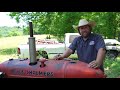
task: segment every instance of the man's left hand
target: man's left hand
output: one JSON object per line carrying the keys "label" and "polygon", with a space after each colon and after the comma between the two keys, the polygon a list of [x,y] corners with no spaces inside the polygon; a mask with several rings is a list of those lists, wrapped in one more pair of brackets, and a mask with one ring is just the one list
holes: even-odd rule
{"label": "man's left hand", "polygon": [[90,62],[88,66],[92,68],[99,68],[100,66],[100,65],[97,61],[93,60],[95,61]]}

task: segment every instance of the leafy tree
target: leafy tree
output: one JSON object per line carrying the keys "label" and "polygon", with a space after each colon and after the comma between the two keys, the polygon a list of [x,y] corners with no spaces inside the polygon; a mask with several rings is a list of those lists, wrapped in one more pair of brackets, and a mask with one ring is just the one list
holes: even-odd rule
{"label": "leafy tree", "polygon": [[[56,36],[60,38],[62,38],[63,37],[65,33],[71,32],[72,33],[77,32],[77,30],[74,30],[72,27],[73,24],[78,25],[78,21],[82,18],[87,18],[85,19],[91,20],[96,22],[96,26],[93,28],[93,32],[98,33],[102,35],[106,38],[113,38],[120,37],[119,30],[120,32],[120,21],[119,23],[120,18],[120,14],[117,12],[12,12],[9,15],[13,18],[17,20],[15,21],[19,22],[21,19],[27,23],[29,22],[27,21],[32,21],[34,25],[34,34],[48,34]],[[29,34],[29,30],[28,27],[24,27],[24,34]]]}
{"label": "leafy tree", "polygon": [[2,26],[4,27],[0,27],[0,31],[1,37],[3,37],[16,36],[23,35],[23,33],[21,32],[23,32],[21,28],[17,27],[12,27]]}

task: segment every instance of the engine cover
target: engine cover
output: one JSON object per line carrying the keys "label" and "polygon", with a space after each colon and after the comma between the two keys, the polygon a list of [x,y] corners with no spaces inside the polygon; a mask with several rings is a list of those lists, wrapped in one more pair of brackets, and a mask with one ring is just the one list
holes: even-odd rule
{"label": "engine cover", "polygon": [[14,60],[9,60],[4,62],[0,64],[0,72],[1,72],[5,73],[5,77],[8,78],[104,78],[106,77],[103,72],[99,69],[97,69],[89,68],[87,63],[82,62],[77,60],[76,61],[66,60],[48,60],[50,59],[43,61],[38,60],[36,65],[29,65],[30,61],[29,59],[24,60],[16,59],[12,59]]}

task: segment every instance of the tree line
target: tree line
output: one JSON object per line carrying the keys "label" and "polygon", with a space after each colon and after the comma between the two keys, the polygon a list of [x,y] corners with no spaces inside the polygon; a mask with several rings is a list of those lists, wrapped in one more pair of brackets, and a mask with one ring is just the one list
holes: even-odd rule
{"label": "tree line", "polygon": [[0,37],[5,37],[18,36],[23,35],[23,29],[19,27],[16,26],[12,27],[5,26],[1,26],[0,29]]}
{"label": "tree line", "polygon": [[[91,20],[96,22],[96,26],[94,27],[92,32],[98,33],[105,37],[106,38],[114,38],[119,39],[120,35],[120,13],[118,12],[10,12],[9,16],[10,16],[16,20],[18,23],[21,19],[25,22],[27,23],[32,20],[34,29],[34,34],[48,34],[60,37],[63,36],[64,36],[65,33],[73,33],[78,31],[76,30],[74,30],[72,26],[73,25],[78,25],[79,20],[83,18],[88,19],[86,20]],[[25,34],[29,34],[28,27],[24,27],[23,32]]]}

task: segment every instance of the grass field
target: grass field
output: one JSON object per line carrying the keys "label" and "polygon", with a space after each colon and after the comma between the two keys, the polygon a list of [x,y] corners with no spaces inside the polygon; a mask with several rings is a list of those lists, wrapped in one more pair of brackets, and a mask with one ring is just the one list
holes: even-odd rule
{"label": "grass field", "polygon": [[[28,39],[29,35],[25,36],[20,36],[12,37],[0,38],[0,63],[1,63],[9,59],[13,58],[13,59],[17,58],[17,46],[22,43],[27,43],[28,41]],[[105,74],[106,74],[108,78],[115,78],[119,76],[120,76],[120,58],[118,57],[117,59],[113,61],[114,60],[110,60],[106,59],[104,65],[105,70]],[[41,39],[46,38],[46,35],[35,35],[33,36],[37,38],[35,39]],[[72,59],[72,57],[74,58],[77,56],[71,56]]]}
{"label": "grass field", "polygon": [[[17,58],[17,46],[22,43],[27,43],[28,41],[29,35],[25,35],[27,36],[20,36],[10,37],[0,38],[0,62],[2,62],[11,58]],[[41,39],[46,38],[46,35],[34,35],[35,39]]]}

